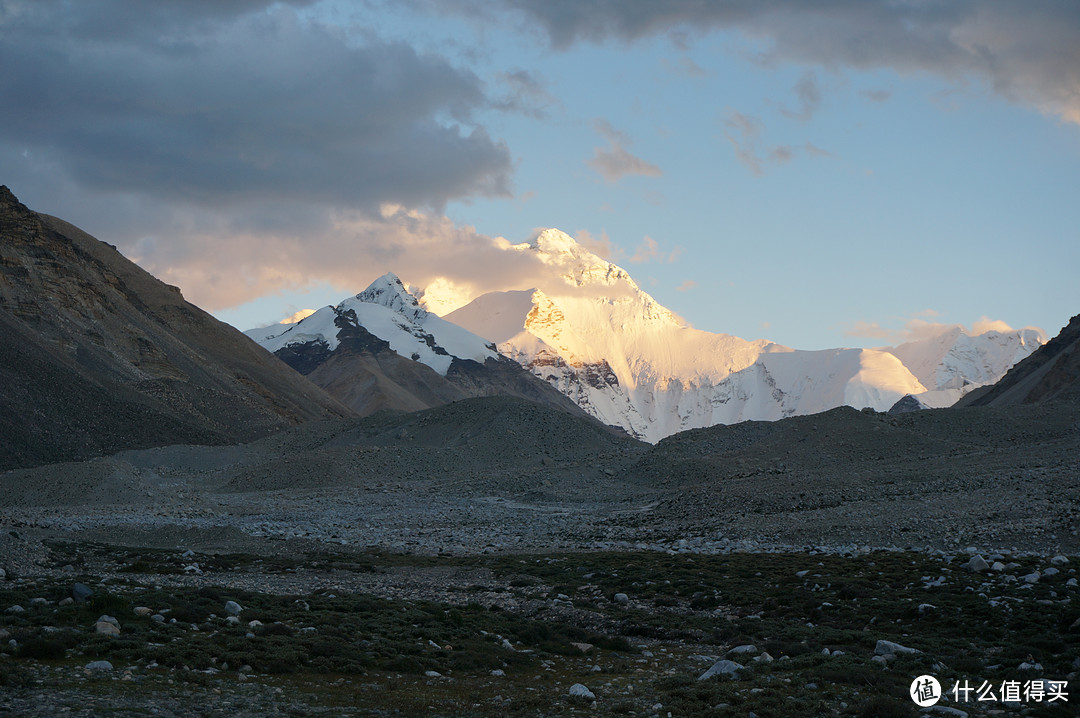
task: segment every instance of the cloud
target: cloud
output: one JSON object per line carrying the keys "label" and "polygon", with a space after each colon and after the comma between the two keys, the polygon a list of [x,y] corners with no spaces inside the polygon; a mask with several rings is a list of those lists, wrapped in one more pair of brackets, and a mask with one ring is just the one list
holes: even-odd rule
{"label": "cloud", "polygon": [[[137,239],[118,242],[122,251],[164,282],[180,286],[186,298],[209,311],[217,311],[282,291],[306,289],[316,281],[325,282],[345,294],[358,292],[383,273],[392,271],[415,285],[426,286],[441,277],[472,296],[485,292],[535,286],[551,273],[532,253],[506,251],[511,244],[504,239],[484,235],[467,226],[457,226],[445,217],[387,205],[383,213],[375,215],[353,210],[308,215],[298,227],[259,225],[248,222],[246,217],[229,217],[193,208],[178,212],[155,232],[131,232]],[[106,241],[116,241],[116,237],[98,235]],[[168,215],[164,209],[157,217]]]}
{"label": "cloud", "polygon": [[598,172],[608,182],[616,182],[623,177],[629,175],[660,176],[664,173],[660,168],[628,152],[624,146],[630,144],[630,138],[623,132],[615,129],[605,120],[601,118],[594,121],[594,127],[598,133],[607,139],[610,145],[609,149],[595,148],[593,157],[586,161],[587,165]]}
{"label": "cloud", "polygon": [[652,238],[646,235],[636,249],[634,253],[628,260],[631,263],[639,264],[651,261],[661,256],[661,252],[658,243]]}
{"label": "cloud", "polygon": [[80,187],[190,202],[205,207],[232,206],[267,198],[374,209],[384,202],[437,207],[451,200],[476,195],[508,195],[512,165],[509,149],[472,121],[474,111],[492,106],[478,77],[437,56],[419,53],[404,43],[383,41],[363,31],[349,32],[308,21],[284,4],[244,0],[231,2],[151,3],[117,0],[89,0],[75,4],[50,0],[4,0],[0,14],[0,136],[8,147],[24,149],[54,166]]}
{"label": "cloud", "polygon": [[702,67],[692,59],[683,55],[676,63],[666,58],[661,59],[661,63],[665,70],[677,75],[694,78],[706,77],[714,74],[712,71]]}
{"label": "cloud", "polygon": [[677,291],[684,292],[688,291],[693,288],[698,284],[692,280],[688,279],[685,280],[679,285],[676,288]]}
{"label": "cloud", "polygon": [[974,322],[972,326],[973,333],[977,335],[992,331],[1002,333],[1010,332],[1015,330],[1009,324],[1001,320],[990,320],[987,316],[983,315],[980,319]]}
{"label": "cloud", "polygon": [[[953,324],[928,321],[919,317],[934,317],[940,314],[934,310],[927,309],[915,313],[904,323],[903,328],[892,328],[883,326],[877,322],[855,321],[849,329],[843,333],[847,336],[874,339],[893,345],[935,338],[947,332],[958,330],[970,336],[977,336],[990,331],[1005,333],[1016,330],[1003,320],[991,320],[985,315],[968,327],[962,324]],[[1029,327],[1038,331],[1042,333],[1041,329]]]}
{"label": "cloud", "polygon": [[314,309],[300,309],[291,315],[279,321],[280,324],[292,324],[297,323],[316,312]]}
{"label": "cloud", "polygon": [[606,230],[602,230],[599,237],[595,236],[587,230],[581,228],[575,236],[576,241],[587,250],[608,261],[616,261],[617,257],[622,254],[622,250],[612,243]]}
{"label": "cloud", "polygon": [[884,90],[865,90],[860,92],[861,95],[871,101],[879,103],[885,102],[892,97],[892,91]]}
{"label": "cloud", "polygon": [[[689,0],[649,4],[602,0],[591,2],[533,2],[529,0],[503,0],[501,6],[524,19],[523,25],[541,28],[553,47],[563,49],[580,42],[630,41],[661,35],[678,38],[724,30],[737,31],[763,50],[757,55],[761,63],[791,62],[814,65],[825,69],[850,68],[860,70],[892,69],[902,74],[925,72],[952,82],[968,77],[980,79],[995,93],[1012,102],[1028,105],[1073,123],[1080,123],[1080,3],[1053,0],[1029,0],[1020,4],[1009,0],[956,0],[952,2],[896,2],[892,0],[835,0],[825,3],[801,3],[788,0],[734,0],[706,3]],[[492,6],[488,0],[459,0],[439,5],[469,14]]]}
{"label": "cloud", "polygon": [[781,112],[787,117],[805,122],[811,119],[821,105],[821,92],[817,82],[816,74],[812,71],[805,71],[793,89],[799,104],[797,111],[786,108],[781,108]]}
{"label": "cloud", "polygon": [[868,322],[860,320],[854,322],[851,328],[844,332],[845,336],[864,338],[881,339],[894,339],[897,335],[896,330],[887,329],[883,327],[877,322]]}
{"label": "cloud", "polygon": [[498,108],[506,110],[519,112],[525,115],[538,119],[546,118],[550,107],[560,103],[546,88],[545,82],[535,75],[524,69],[518,69],[510,72],[501,72],[496,75],[496,79],[506,88],[509,94],[495,103]]}

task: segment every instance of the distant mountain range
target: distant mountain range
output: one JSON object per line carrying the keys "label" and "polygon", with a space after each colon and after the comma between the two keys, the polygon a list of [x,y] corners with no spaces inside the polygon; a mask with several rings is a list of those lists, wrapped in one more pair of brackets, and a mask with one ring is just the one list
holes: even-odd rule
{"label": "distant mountain range", "polygon": [[7,188],[0,186],[0,470],[70,460],[79,460],[123,450],[181,443],[220,444],[246,441],[307,420],[349,416],[350,411],[232,328],[185,301],[178,289],[160,282],[109,246],[64,221],[28,210]]}
{"label": "distant mountain range", "polygon": [[[992,383],[1044,343],[1043,333],[1032,329],[968,335],[958,327],[946,327],[931,336],[890,348],[799,351],[763,340],[752,341],[691,328],[640,288],[625,270],[591,253],[563,232],[549,228],[521,250],[533,253],[553,274],[544,289],[533,288],[486,294],[441,318],[429,312],[395,275],[385,275],[363,292],[296,322],[249,330],[247,334],[361,414],[386,406],[405,409],[429,407],[463,394],[508,393],[558,404],[557,400],[506,367],[509,358],[596,419],[652,442],[686,429],[815,413],[843,405],[884,411],[909,394],[923,407],[946,407],[974,388]],[[489,378],[495,369],[503,378]],[[470,377],[463,387],[462,372]]]}

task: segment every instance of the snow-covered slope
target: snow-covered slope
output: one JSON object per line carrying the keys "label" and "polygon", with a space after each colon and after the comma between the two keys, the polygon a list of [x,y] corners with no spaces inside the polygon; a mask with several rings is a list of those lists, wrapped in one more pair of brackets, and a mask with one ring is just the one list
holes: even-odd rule
{"label": "snow-covered slope", "polygon": [[592,415],[652,442],[681,430],[752,419],[767,420],[819,412],[843,404],[885,411],[906,394],[917,395],[928,406],[950,405],[967,388],[998,379],[1011,365],[1042,344],[1035,330],[967,336],[959,328],[890,349],[843,349],[799,352],[764,340],[753,341],[693,329],[639,288],[624,270],[598,257],[558,230],[548,229],[529,243],[512,247],[515,251],[530,252],[551,268],[551,280],[539,288],[487,294],[446,315],[446,319],[496,343],[498,349],[559,389]]}
{"label": "snow-covered slope", "polygon": [[358,414],[366,415],[382,409],[409,411],[428,408],[470,397],[501,395],[520,397],[584,417],[582,408],[512,360],[499,354],[491,342],[424,309],[394,274],[387,274],[357,295],[304,316],[301,320],[247,331],[249,336]]}
{"label": "snow-covered slope", "polygon": [[362,327],[375,336],[387,342],[396,353],[424,364],[445,377],[454,358],[469,359],[482,364],[488,358],[496,359],[500,356],[490,342],[425,310],[405,288],[397,276],[390,272],[378,279],[360,294],[346,299],[337,305],[324,307],[296,323],[275,325],[248,330],[246,334],[272,353],[289,346],[320,342],[331,352],[339,346],[338,335],[343,326]]}

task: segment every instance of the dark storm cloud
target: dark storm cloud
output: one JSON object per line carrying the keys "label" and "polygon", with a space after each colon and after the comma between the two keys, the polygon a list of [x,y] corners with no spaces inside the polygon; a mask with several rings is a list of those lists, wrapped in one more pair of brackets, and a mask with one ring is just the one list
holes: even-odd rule
{"label": "dark storm cloud", "polygon": [[355,36],[301,20],[293,8],[258,0],[188,2],[97,0],[77,3],[0,1],[0,136],[6,145],[41,158],[83,187],[186,200],[209,206],[276,199],[375,209],[380,203],[438,206],[459,196],[507,194],[511,162],[508,149],[470,121],[472,111],[489,105],[479,78],[436,57],[420,54],[408,45]]}
{"label": "dark storm cloud", "polygon": [[[566,48],[578,42],[629,41],[664,34],[683,44],[686,36],[722,29],[737,30],[765,47],[756,57],[761,62],[791,61],[820,65],[827,68],[893,69],[902,73],[925,71],[953,80],[973,74],[986,80],[998,94],[1080,124],[1080,2],[1053,0],[821,0],[732,0],[722,1],[680,0],[652,3],[617,0],[502,0],[501,5],[525,18],[524,27],[540,27],[553,47]],[[490,16],[492,3],[476,0],[439,3],[469,13],[482,4]]]}

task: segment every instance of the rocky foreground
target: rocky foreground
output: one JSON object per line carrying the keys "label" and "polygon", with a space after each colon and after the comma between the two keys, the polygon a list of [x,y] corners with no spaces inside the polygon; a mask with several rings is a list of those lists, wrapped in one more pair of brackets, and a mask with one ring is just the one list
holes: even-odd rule
{"label": "rocky foreground", "polygon": [[[0,647],[0,709],[18,715],[668,715],[917,715],[908,691],[916,676],[934,675],[948,695],[926,710],[938,715],[1075,715],[1080,629],[1077,529],[1080,423],[1070,405],[886,415],[843,409],[772,424],[745,424],[684,433],[652,447],[583,420],[514,399],[467,400],[425,412],[310,424],[240,447],[164,447],[0,474]],[[965,680],[987,699],[963,701]]]}

